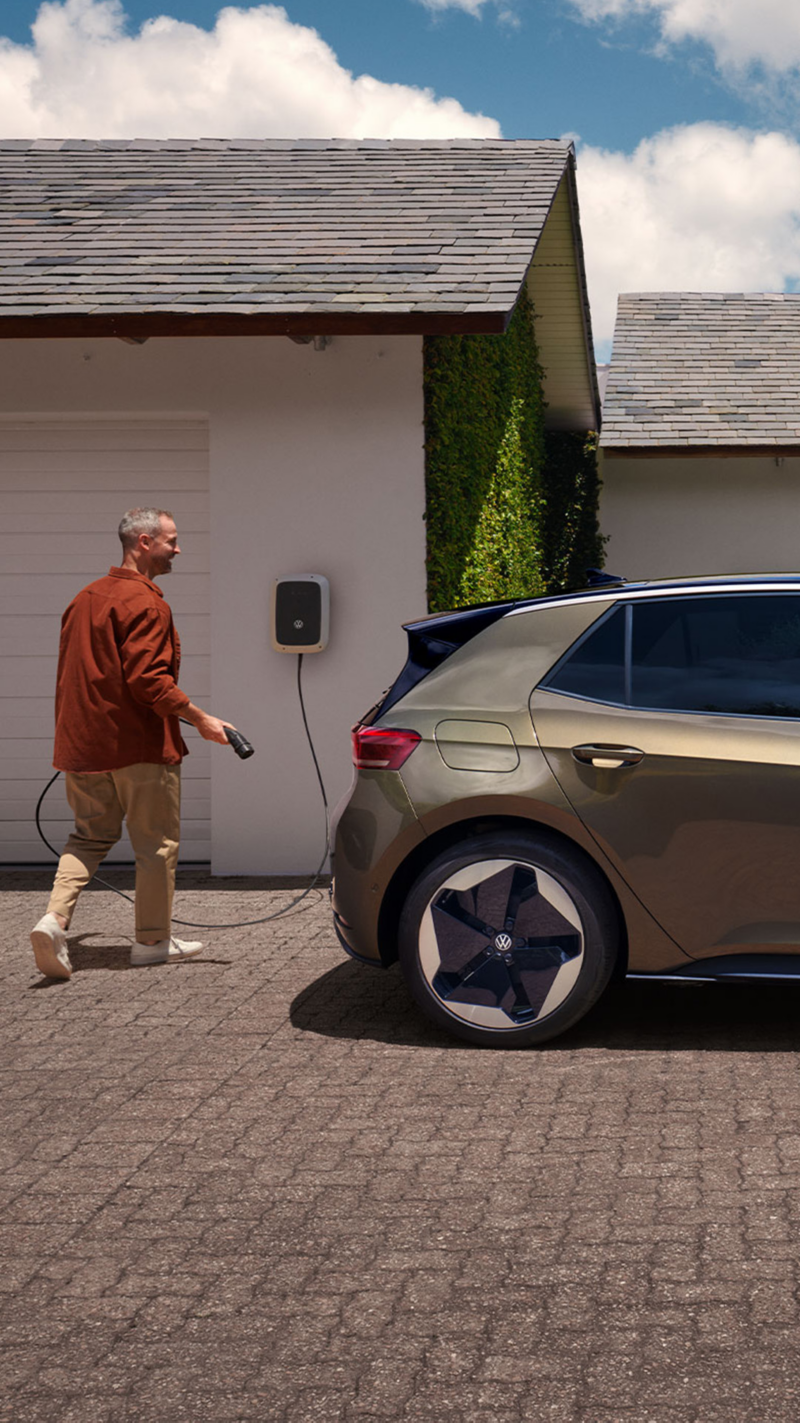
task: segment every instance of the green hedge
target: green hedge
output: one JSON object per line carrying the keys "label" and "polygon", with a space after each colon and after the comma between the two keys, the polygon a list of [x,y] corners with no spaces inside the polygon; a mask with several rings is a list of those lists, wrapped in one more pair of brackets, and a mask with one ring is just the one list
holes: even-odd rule
{"label": "green hedge", "polygon": [[533,309],[524,290],[506,333],[495,336],[427,337],[424,343],[426,490],[428,532],[428,605],[432,612],[507,597],[525,597],[584,584],[586,567],[602,562],[602,547],[596,515],[598,484],[594,442],[586,436],[545,432],[541,369],[535,339]]}

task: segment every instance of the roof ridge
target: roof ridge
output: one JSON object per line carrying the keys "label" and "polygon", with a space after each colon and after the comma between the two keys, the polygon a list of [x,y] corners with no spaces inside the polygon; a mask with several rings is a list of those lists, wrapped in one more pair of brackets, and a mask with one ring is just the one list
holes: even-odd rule
{"label": "roof ridge", "polygon": [[800,292],[787,292],[768,289],[755,291],[721,291],[707,290],[652,291],[620,292],[619,301],[627,301],[631,300],[657,302],[672,302],[688,300],[699,300],[720,302],[732,301],[800,299]]}
{"label": "roof ridge", "polygon": [[69,138],[0,138],[0,149],[8,151],[78,151],[139,149],[149,151],[168,149],[224,151],[337,150],[349,151],[370,149],[385,150],[420,150],[498,149],[574,151],[573,143],[555,139],[532,139],[476,138],[470,137],[446,139],[350,139],[330,138],[302,139],[213,137],[179,138],[135,138],[113,139]]}

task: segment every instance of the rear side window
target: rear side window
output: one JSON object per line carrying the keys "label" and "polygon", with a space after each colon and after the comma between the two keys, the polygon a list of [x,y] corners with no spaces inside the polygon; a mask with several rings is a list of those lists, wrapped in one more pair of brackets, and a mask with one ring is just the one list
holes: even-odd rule
{"label": "rear side window", "polygon": [[549,689],[592,700],[625,704],[625,647],[626,607],[618,604],[576,644],[553,670],[542,685]]}
{"label": "rear side window", "polygon": [[[785,717],[800,717],[800,598],[794,594],[713,595],[636,601],[621,607],[582,640],[555,669],[543,686],[589,699],[644,709]],[[621,635],[614,625],[621,618]]]}

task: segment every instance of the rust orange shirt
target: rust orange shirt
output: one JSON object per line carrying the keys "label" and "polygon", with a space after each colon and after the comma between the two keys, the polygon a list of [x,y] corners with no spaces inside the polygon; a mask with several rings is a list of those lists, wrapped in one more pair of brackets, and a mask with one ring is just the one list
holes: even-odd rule
{"label": "rust orange shirt", "polygon": [[177,687],[180,663],[180,644],[169,607],[156,584],[132,569],[111,568],[108,575],[82,589],[68,607],[62,619],[57,679],[54,766],[61,771],[104,771],[138,763],[179,764],[186,749],[180,734],[178,716],[191,699]]}

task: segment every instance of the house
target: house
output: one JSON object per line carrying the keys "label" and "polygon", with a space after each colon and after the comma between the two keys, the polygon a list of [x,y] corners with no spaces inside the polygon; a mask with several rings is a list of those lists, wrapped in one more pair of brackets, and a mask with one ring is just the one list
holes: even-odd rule
{"label": "house", "polygon": [[[423,342],[451,333],[504,333],[524,286],[533,300],[551,424],[566,431],[596,428],[598,410],[571,147],[555,142],[42,141],[0,142],[0,472],[3,693],[0,706],[4,814],[0,861],[43,862],[32,811],[50,768],[53,690],[60,614],[76,591],[119,560],[115,528],[125,508],[153,503],[174,511],[184,551],[165,589],[185,648],[181,683],[194,701],[241,728],[258,751],[246,764],[190,734],[184,788],[182,860],[210,863],[215,873],[304,873],[317,866],[324,846],[323,810],[298,706],[296,657],[270,647],[270,593],[275,578],[321,572],[331,581],[331,637],[326,651],[305,658],[303,677],[308,716],[331,801],[347,787],[350,774],[349,726],[394,678],[406,656],[401,622],[426,612]],[[70,819],[59,783],[48,798],[45,822],[60,844]]]}
{"label": "house", "polygon": [[687,574],[797,571],[800,516],[800,294],[657,293],[621,295],[603,407],[601,525],[608,538],[605,561],[611,571],[635,578]]}

